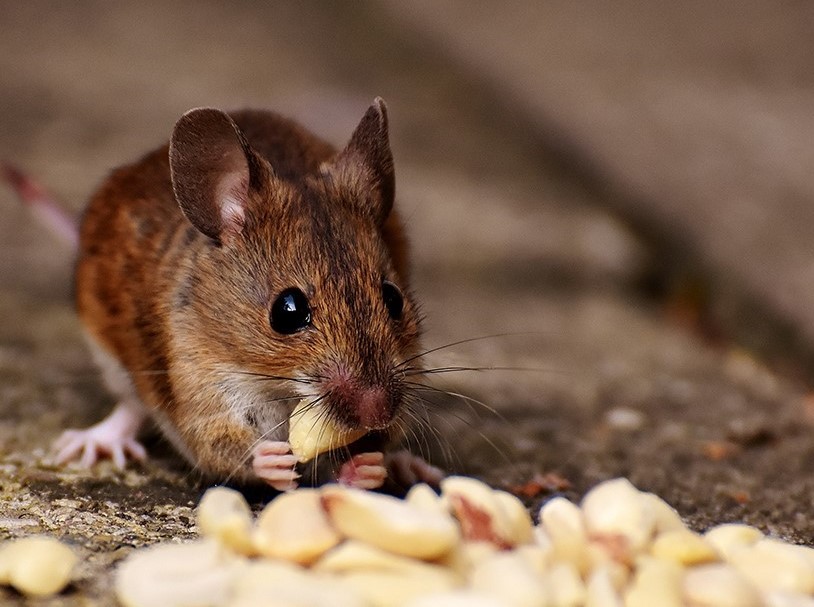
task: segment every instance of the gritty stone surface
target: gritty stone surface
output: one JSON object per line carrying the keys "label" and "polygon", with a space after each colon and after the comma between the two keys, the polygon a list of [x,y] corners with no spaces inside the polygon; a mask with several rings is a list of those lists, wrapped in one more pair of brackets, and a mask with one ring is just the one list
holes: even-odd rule
{"label": "gritty stone surface", "polygon": [[[65,6],[35,1],[11,5],[0,26],[0,156],[23,166],[78,211],[96,183],[116,164],[130,160],[167,138],[175,119],[189,107],[258,105],[288,111],[339,144],[346,138],[374,95],[389,101],[401,204],[414,242],[415,287],[425,305],[427,348],[444,347],[428,357],[427,387],[417,387],[425,402],[411,447],[453,471],[476,474],[495,486],[514,487],[542,474],[563,481],[525,499],[534,512],[542,500],[560,491],[575,499],[600,480],[621,474],[672,503],[696,530],[739,519],[793,541],[814,543],[814,526],[807,516],[814,491],[810,406],[804,386],[765,367],[752,354],[728,344],[712,344],[678,324],[636,287],[649,268],[651,252],[592,195],[561,176],[559,163],[517,147],[511,134],[491,121],[493,108],[475,84],[374,4],[357,3],[339,9],[316,3],[239,5],[83,2]],[[49,236],[5,189],[0,189],[0,436],[0,539],[47,532],[71,544],[82,558],[76,581],[53,605],[115,604],[110,592],[115,563],[137,546],[196,537],[193,508],[205,486],[157,435],[147,435],[150,461],[121,473],[104,463],[89,471],[48,464],[49,446],[64,428],[89,426],[107,413],[111,403],[88,356],[70,300],[71,254]],[[0,588],[0,602],[23,604],[22,598]]]}

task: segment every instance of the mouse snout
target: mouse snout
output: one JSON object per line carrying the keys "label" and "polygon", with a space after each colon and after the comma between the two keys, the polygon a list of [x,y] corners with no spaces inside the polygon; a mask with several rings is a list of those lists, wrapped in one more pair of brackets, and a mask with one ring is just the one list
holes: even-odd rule
{"label": "mouse snout", "polygon": [[327,382],[327,400],[337,416],[346,424],[355,428],[364,428],[368,430],[382,429],[388,426],[394,417],[396,397],[392,390],[382,386],[364,384],[359,381],[344,374],[340,373]]}
{"label": "mouse snout", "polygon": [[359,390],[356,396],[356,401],[355,410],[360,425],[368,429],[375,429],[385,427],[390,420],[387,394],[383,388],[364,388]]}

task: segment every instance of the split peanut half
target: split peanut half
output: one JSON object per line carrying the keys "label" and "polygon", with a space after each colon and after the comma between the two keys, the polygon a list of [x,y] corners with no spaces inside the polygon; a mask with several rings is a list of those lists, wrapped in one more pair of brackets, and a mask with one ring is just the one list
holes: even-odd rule
{"label": "split peanut half", "polygon": [[8,584],[27,596],[45,597],[58,593],[69,583],[72,571],[77,562],[77,557],[69,547],[55,539],[49,537],[33,536],[6,543],[0,549],[0,583]]}
{"label": "split peanut half", "polygon": [[321,453],[347,445],[360,438],[365,434],[365,430],[349,430],[341,427],[335,423],[324,406],[309,399],[303,399],[296,405],[289,418],[289,442],[292,452],[301,463],[308,462]]}

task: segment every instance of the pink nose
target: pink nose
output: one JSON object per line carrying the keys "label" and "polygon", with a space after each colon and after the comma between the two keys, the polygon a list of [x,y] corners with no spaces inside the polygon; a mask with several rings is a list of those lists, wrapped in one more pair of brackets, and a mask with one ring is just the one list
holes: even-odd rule
{"label": "pink nose", "polygon": [[393,414],[390,410],[389,395],[384,387],[378,386],[361,385],[357,379],[351,377],[348,373],[340,371],[331,378],[327,383],[330,404],[335,408],[335,413],[353,427],[360,427],[367,430],[382,429],[386,427],[391,420]]}
{"label": "pink nose", "polygon": [[356,397],[356,411],[360,424],[367,429],[380,429],[384,427],[389,420],[389,416],[387,402],[387,397],[384,389],[380,388],[363,388],[358,390]]}

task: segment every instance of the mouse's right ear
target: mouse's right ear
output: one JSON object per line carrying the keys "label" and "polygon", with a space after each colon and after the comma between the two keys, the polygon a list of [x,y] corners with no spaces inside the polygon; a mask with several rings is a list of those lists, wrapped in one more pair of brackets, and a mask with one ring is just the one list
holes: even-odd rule
{"label": "mouse's right ear", "polygon": [[261,189],[267,177],[267,168],[249,146],[239,128],[225,112],[209,108],[197,108],[186,112],[176,123],[170,142],[169,155],[172,183],[176,199],[186,217],[199,231],[220,243],[228,241],[242,232],[251,191]]}

